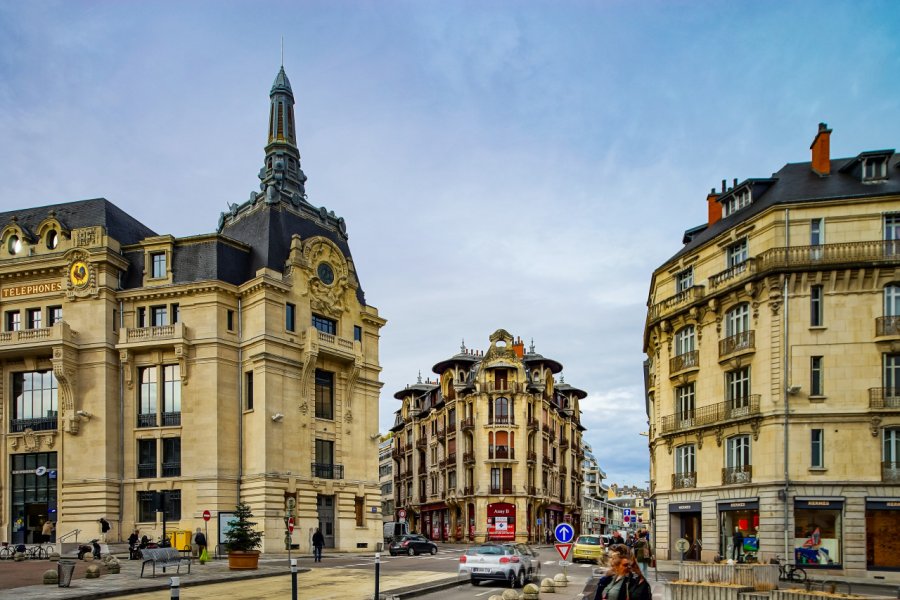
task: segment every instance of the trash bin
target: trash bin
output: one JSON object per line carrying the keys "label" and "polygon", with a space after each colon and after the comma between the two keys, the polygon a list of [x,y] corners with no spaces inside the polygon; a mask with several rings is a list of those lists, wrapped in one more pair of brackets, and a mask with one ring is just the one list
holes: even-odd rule
{"label": "trash bin", "polygon": [[57,563],[58,587],[69,588],[75,569],[75,562],[61,560]]}
{"label": "trash bin", "polygon": [[172,530],[167,532],[167,537],[172,547],[180,551],[190,551],[191,547],[191,542],[192,532],[189,530]]}

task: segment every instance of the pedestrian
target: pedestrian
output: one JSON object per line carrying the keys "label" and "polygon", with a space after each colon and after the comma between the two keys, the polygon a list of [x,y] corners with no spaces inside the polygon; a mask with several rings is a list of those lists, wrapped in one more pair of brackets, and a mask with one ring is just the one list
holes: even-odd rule
{"label": "pedestrian", "polygon": [[611,541],[613,545],[624,545],[624,539],[619,531],[615,531]]}
{"label": "pedestrian", "polygon": [[138,559],[136,555],[140,537],[139,536],[139,530],[135,529],[131,534],[128,539],[129,547],[129,560],[133,560]]}
{"label": "pedestrian", "polygon": [[652,561],[653,555],[651,546],[646,531],[639,532],[636,540],[632,548],[636,560],[645,579],[647,578],[648,573],[648,569]]}
{"label": "pedestrian", "polygon": [[193,537],[193,543],[198,547],[198,556],[201,564],[205,564],[208,559],[207,546],[207,541],[205,535],[198,526]]}
{"label": "pedestrian", "polygon": [[630,549],[623,544],[616,544],[610,548],[610,567],[606,574],[600,578],[593,600],[652,600],[650,586],[636,565]]}
{"label": "pedestrian", "polygon": [[323,535],[317,527],[312,537],[312,541],[314,557],[314,562],[321,562],[322,556],[322,550],[325,544],[325,540]]}
{"label": "pedestrian", "polygon": [[42,529],[43,542],[48,544],[51,540],[54,529],[55,529],[54,522],[49,519],[44,522]]}
{"label": "pedestrian", "polygon": [[105,518],[101,517],[98,521],[100,524],[101,534],[100,538],[101,542],[106,543],[108,542],[107,537],[108,533],[111,528],[110,524]]}
{"label": "pedestrian", "polygon": [[201,533],[201,529],[198,527],[192,535],[191,539],[191,543],[192,557],[198,559],[200,550],[199,549],[199,545],[197,541],[197,534]]}
{"label": "pedestrian", "polygon": [[739,526],[735,526],[732,538],[732,557],[735,561],[740,562],[742,554],[742,549],[744,538],[743,533]]}

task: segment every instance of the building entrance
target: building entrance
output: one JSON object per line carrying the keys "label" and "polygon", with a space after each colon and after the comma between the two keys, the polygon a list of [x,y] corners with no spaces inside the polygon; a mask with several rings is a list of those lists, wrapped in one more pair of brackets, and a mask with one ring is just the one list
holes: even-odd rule
{"label": "building entrance", "polygon": [[49,519],[55,522],[57,518],[57,455],[54,451],[41,453],[15,454],[11,456],[11,477],[12,505],[11,509],[12,533],[11,539],[15,544],[43,542],[41,532],[44,522]]}
{"label": "building entrance", "polygon": [[335,548],[334,525],[334,495],[317,495],[317,509],[319,529],[323,533],[326,548]]}
{"label": "building entrance", "polygon": [[674,559],[681,559],[681,554],[675,547],[675,542],[680,538],[686,539],[690,545],[688,551],[684,553],[684,560],[700,561],[702,545],[701,535],[702,531],[702,515],[700,502],[688,502],[684,503],[671,504],[669,509],[670,515],[670,556]]}

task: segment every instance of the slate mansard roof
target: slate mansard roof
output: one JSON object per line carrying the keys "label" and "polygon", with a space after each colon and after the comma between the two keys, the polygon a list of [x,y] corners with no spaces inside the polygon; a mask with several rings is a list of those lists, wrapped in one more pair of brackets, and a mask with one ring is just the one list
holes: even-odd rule
{"label": "slate mansard roof", "polygon": [[[822,177],[812,170],[811,162],[789,163],[784,166],[769,179],[761,180],[749,179],[739,184],[731,191],[721,196],[719,202],[725,202],[732,192],[738,191],[748,184],[754,187],[752,204],[708,226],[701,225],[687,231],[685,237],[687,243],[678,252],[662,264],[667,264],[702,246],[726,231],[775,206],[804,202],[826,201],[840,199],[870,198],[889,195],[900,195],[900,155],[894,154],[893,149],[867,154],[890,155],[886,179],[875,182],[862,182],[858,173],[852,168],[860,157],[831,159],[831,174]],[[754,183],[765,182],[758,188]]]}

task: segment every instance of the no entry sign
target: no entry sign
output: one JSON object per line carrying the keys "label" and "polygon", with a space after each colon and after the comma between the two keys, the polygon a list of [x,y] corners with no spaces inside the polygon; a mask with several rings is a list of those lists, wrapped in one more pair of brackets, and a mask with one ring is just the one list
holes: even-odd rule
{"label": "no entry sign", "polygon": [[202,515],[203,519],[208,522],[211,518],[211,514],[209,510],[204,510],[203,514]]}

